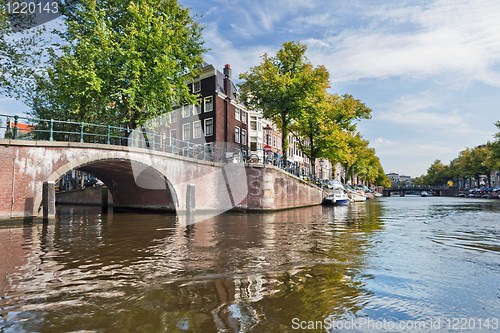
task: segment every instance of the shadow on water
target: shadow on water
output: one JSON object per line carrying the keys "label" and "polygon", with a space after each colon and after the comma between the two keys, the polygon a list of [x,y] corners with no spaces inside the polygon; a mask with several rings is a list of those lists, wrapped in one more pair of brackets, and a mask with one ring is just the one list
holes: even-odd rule
{"label": "shadow on water", "polygon": [[231,332],[277,332],[290,330],[293,318],[300,317],[309,320],[323,320],[328,316],[339,318],[353,318],[365,305],[371,292],[364,287],[365,276],[362,272],[367,258],[371,256],[373,235],[384,228],[380,217],[384,208],[376,203],[339,207],[316,207],[263,214],[226,213],[192,225],[184,216],[145,214],[103,214],[94,207],[60,207],[55,223],[0,229],[3,262],[0,283],[0,326],[4,332],[65,332],[82,330],[100,332],[158,331]]}

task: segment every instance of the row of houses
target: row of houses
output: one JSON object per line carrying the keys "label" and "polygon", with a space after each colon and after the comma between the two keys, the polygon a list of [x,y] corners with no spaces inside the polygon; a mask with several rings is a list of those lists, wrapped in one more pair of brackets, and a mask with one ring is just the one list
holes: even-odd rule
{"label": "row of houses", "polygon": [[[211,64],[203,63],[197,76],[191,77],[187,83],[191,93],[198,95],[198,103],[194,105],[185,105],[172,110],[166,134],[171,138],[197,144],[212,145],[223,142],[230,143],[262,158],[264,154],[264,148],[282,156],[282,135],[275,124],[271,120],[264,118],[261,111],[248,109],[244,102],[240,98],[238,90],[232,78],[232,71],[230,65],[226,64],[222,72]],[[295,163],[311,173],[311,163],[300,149],[292,134],[288,136],[289,147],[287,153],[289,162]],[[318,178],[343,180],[344,176],[339,165],[334,167],[328,160],[321,160],[316,163],[316,174]]]}

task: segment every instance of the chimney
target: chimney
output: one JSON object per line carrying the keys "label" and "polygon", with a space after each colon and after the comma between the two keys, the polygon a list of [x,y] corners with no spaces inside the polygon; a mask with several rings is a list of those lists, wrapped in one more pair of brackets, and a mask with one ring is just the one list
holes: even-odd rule
{"label": "chimney", "polygon": [[229,78],[230,80],[231,78],[231,69],[229,64],[226,64],[224,69],[224,73],[225,77]]}

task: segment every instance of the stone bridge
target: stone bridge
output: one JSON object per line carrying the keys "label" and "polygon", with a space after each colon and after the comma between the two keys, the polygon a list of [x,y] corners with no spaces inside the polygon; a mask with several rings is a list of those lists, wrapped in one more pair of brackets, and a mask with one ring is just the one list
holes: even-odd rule
{"label": "stone bridge", "polygon": [[223,212],[231,209],[254,210],[272,210],[320,204],[325,195],[322,190],[303,181],[298,178],[275,167],[258,164],[225,164],[199,160],[168,153],[139,148],[88,143],[0,139],[0,219],[42,216],[46,218],[53,218],[55,210],[55,184],[68,172],[77,169],[96,176],[108,187],[113,199],[113,209],[146,209],[172,211],[186,211],[194,208],[198,211],[214,211]]}

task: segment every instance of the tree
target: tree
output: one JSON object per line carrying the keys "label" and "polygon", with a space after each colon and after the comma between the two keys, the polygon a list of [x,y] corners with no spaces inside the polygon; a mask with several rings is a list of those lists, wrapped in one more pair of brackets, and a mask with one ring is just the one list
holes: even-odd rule
{"label": "tree", "polygon": [[273,58],[264,53],[260,65],[251,68],[249,72],[242,73],[239,77],[243,82],[239,84],[242,94],[242,98],[248,103],[249,107],[262,110],[265,117],[270,119],[277,124],[283,136],[282,149],[285,162],[287,157],[289,127],[293,121],[297,121],[304,115],[305,111],[314,101],[317,96],[318,90],[325,89],[325,83],[328,79],[328,71],[322,66],[314,68],[304,55],[307,48],[305,45],[291,41],[283,43],[281,48]]}
{"label": "tree", "polygon": [[196,96],[191,95],[185,82],[185,75],[194,72],[201,61],[204,50],[201,35],[202,28],[190,14],[189,9],[183,8],[174,0],[81,0],[69,10],[63,9],[64,24],[66,29],[57,33],[65,43],[58,50],[51,52],[50,67],[45,78],[39,80],[41,92],[46,86],[54,90],[53,98],[57,107],[62,110],[66,109],[67,119],[79,121],[126,124],[131,128],[135,128],[147,120],[170,110],[175,106],[196,102]]}
{"label": "tree", "polygon": [[433,163],[427,170],[426,175],[420,176],[415,179],[415,184],[418,185],[433,185],[433,186],[445,184],[450,178],[450,174],[449,167],[445,165],[438,159],[433,162]]}
{"label": "tree", "polygon": [[301,116],[297,121],[293,122],[290,128],[296,142],[298,142],[300,150],[306,155],[311,162],[312,171],[314,176],[315,170],[315,159],[323,157],[333,161],[343,152],[349,149],[347,141],[348,133],[355,131],[356,127],[355,120],[360,119],[369,119],[371,110],[358,100],[354,100],[351,95],[346,95],[340,96],[327,93],[324,88],[318,93],[316,98],[310,100]]}
{"label": "tree", "polygon": [[[24,97],[24,93],[29,90],[28,86],[31,84],[37,71],[38,67],[41,63],[41,57],[43,53],[43,47],[47,44],[42,35],[45,30],[44,27],[17,32],[17,26],[27,23],[20,20],[14,23],[4,10],[4,6],[5,2],[1,0],[0,5],[3,11],[0,11],[0,93],[11,97],[20,98]],[[32,19],[28,16],[20,16],[28,20]]]}
{"label": "tree", "polygon": [[[499,132],[495,134],[495,141],[490,144],[490,154],[488,163],[490,166],[492,170],[496,170],[500,169],[500,132]],[[500,121],[499,121],[495,123],[495,125],[500,131]]]}

